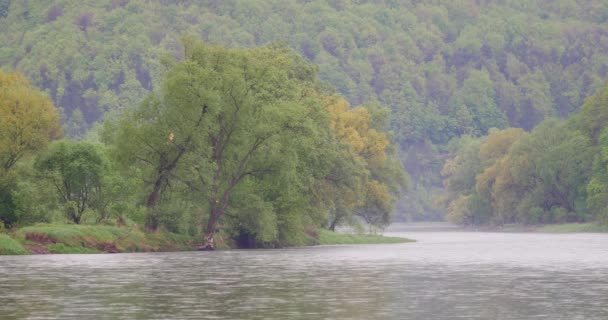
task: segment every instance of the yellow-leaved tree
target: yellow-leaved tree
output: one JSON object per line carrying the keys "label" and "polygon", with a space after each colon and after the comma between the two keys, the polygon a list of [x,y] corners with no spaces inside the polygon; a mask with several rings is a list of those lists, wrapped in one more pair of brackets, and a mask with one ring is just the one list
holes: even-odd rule
{"label": "yellow-leaved tree", "polygon": [[11,191],[15,183],[14,174],[11,170],[20,159],[44,149],[51,140],[61,136],[61,131],[59,115],[50,98],[44,93],[29,84],[25,77],[17,73],[7,73],[0,71],[0,220],[9,226],[14,222],[15,218],[12,212],[13,208],[11,195]]}
{"label": "yellow-leaved tree", "polygon": [[46,147],[49,141],[60,136],[61,131],[58,113],[51,100],[46,94],[31,86],[25,77],[17,73],[4,73],[0,71],[0,168],[6,173],[14,166],[16,162],[29,153],[34,153]]}
{"label": "yellow-leaved tree", "polygon": [[348,102],[340,97],[327,97],[326,103],[330,118],[330,127],[339,141],[348,147],[350,157],[354,158],[353,162],[360,165],[356,179],[351,179],[351,184],[340,186],[335,184],[331,191],[338,193],[337,202],[330,214],[330,229],[334,228],[341,223],[345,222],[354,215],[361,217],[371,226],[383,227],[389,224],[396,198],[407,184],[407,177],[391,146],[389,136],[374,124],[383,121],[374,121],[374,114],[364,107],[351,108]]}

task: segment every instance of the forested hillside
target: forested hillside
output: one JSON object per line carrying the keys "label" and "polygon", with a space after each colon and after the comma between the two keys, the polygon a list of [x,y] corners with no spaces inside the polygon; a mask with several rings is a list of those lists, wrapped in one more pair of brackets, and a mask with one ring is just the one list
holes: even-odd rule
{"label": "forested hillside", "polygon": [[529,132],[546,117],[564,118],[575,112],[608,78],[608,2],[600,0],[527,1],[523,0],[351,1],[347,0],[307,1],[187,1],[144,0],[32,1],[0,0],[0,66],[22,72],[37,86],[48,92],[61,112],[65,134],[71,137],[83,137],[92,126],[105,117],[133,107],[152,89],[159,89],[164,60],[182,55],[179,39],[184,34],[194,35],[207,43],[238,47],[252,47],[274,42],[284,43],[318,66],[319,78],[332,86],[353,105],[369,103],[390,107],[389,128],[392,138],[399,145],[402,160],[412,179],[411,189],[401,207],[401,214],[412,219],[439,218],[443,211],[432,206],[434,196],[442,192],[440,172],[450,149],[446,145],[451,139],[465,135],[480,137],[489,133],[489,128],[517,127]]}

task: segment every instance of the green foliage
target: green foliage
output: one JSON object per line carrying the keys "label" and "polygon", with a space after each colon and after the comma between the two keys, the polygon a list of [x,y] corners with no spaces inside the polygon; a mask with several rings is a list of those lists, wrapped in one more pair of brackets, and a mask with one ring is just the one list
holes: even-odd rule
{"label": "green foliage", "polygon": [[594,95],[590,97],[582,107],[580,112],[573,120],[576,124],[578,129],[583,132],[592,139],[593,142],[600,142],[600,135],[605,132],[606,125],[608,124],[608,84],[602,88]]}
{"label": "green foliage", "polygon": [[30,85],[24,77],[17,73],[5,73],[0,70],[0,220],[9,227],[18,221],[18,215],[15,200],[12,195],[18,184],[18,174],[15,169],[23,160],[44,149],[51,140],[61,136],[58,113],[50,100],[46,95]]}
{"label": "green foliage", "polygon": [[[555,2],[489,1],[380,2],[284,1],[169,2],[143,0],[71,3],[64,1],[18,3],[0,0],[0,65],[25,73],[60,107],[66,134],[77,139],[100,139],[107,144],[111,161],[102,155],[104,166],[79,165],[81,174],[69,175],[61,171],[77,163],[95,162],[57,157],[36,173],[30,158],[45,149],[48,141],[59,136],[58,116],[48,99],[19,76],[0,73],[0,163],[0,217],[7,226],[61,219],[57,213],[64,208],[74,222],[133,223],[195,235],[206,222],[209,234],[221,227],[232,237],[267,246],[302,243],[306,238],[304,231],[322,225],[354,222],[355,216],[380,227],[390,221],[395,202],[408,180],[401,166],[411,172],[411,190],[400,206],[409,219],[437,218],[445,210],[451,220],[466,224],[544,223],[608,219],[608,158],[606,154],[606,87],[588,101],[571,121],[546,120],[553,116],[564,118],[576,113],[584,100],[605,82],[608,58],[607,3],[595,0],[591,6],[570,0]],[[11,112],[13,104],[44,106],[39,113],[33,107]],[[207,46],[190,39],[176,41],[183,32],[204,40]],[[32,115],[42,115],[43,126],[32,125]],[[328,82],[345,99],[336,98],[323,82]],[[300,51],[308,61],[291,52],[288,47]],[[399,151],[391,147],[391,138],[398,143]],[[17,132],[27,133],[18,139],[11,138]],[[230,50],[222,46],[253,48]],[[445,177],[443,193],[440,172]]]}
{"label": "green foliage", "polygon": [[[122,119],[107,122],[102,134],[103,140],[110,144],[115,161],[126,164],[122,170],[135,172],[138,179],[147,182],[147,227],[151,229],[162,226],[171,231],[183,230],[183,220],[204,222],[205,242],[212,246],[214,236],[219,228],[244,247],[262,246],[267,247],[302,244],[305,240],[304,230],[308,227],[326,225],[328,207],[350,202],[349,216],[356,212],[373,225],[385,225],[389,222],[394,198],[401,190],[406,178],[385,134],[371,127],[386,128],[387,111],[372,104],[372,113],[361,107],[350,111],[342,99],[338,109],[330,108],[335,97],[329,97],[317,82],[315,67],[281,44],[249,49],[232,49],[205,45],[187,37],[183,41],[185,59],[181,61],[167,60],[168,69],[160,90],[151,95],[137,108],[125,113]],[[320,194],[316,188],[327,186],[328,181],[343,186]],[[190,218],[183,217],[184,212],[198,212]]]}
{"label": "green foliage", "polygon": [[[468,113],[461,117],[467,117],[468,114],[472,115],[472,124],[475,129],[475,133],[483,135],[487,134],[490,128],[504,128],[507,124],[506,117],[497,107],[495,100],[495,90],[489,74],[484,68],[481,72],[474,70],[470,72],[469,77],[464,81],[462,86],[455,94],[453,98],[453,106],[465,106]],[[468,124],[468,119],[461,120]],[[469,130],[464,127],[463,132]]]}
{"label": "green foliage", "polygon": [[102,201],[103,180],[108,171],[108,162],[100,146],[84,142],[74,142],[65,140],[52,145],[49,150],[38,157],[35,164],[35,168],[44,178],[49,180],[59,194],[62,203],[65,208],[67,217],[76,224],[80,222],[85,211],[90,208],[95,208],[99,209]]}
{"label": "green foliage", "polygon": [[549,214],[554,207],[560,207],[574,214],[561,217],[561,221],[551,217],[542,222],[582,222],[586,220],[585,207],[580,208],[577,204],[578,200],[586,197],[585,187],[590,177],[591,162],[593,158],[593,152],[589,139],[580,133],[569,128],[567,124],[558,122],[554,120],[549,120],[544,122],[529,135],[520,140],[512,149],[513,162],[518,164],[511,169],[517,185],[523,186],[521,203],[518,210],[522,214],[530,207],[540,207]]}
{"label": "green foliage", "polygon": [[16,226],[25,226],[42,222],[51,222],[54,220],[63,220],[65,217],[65,213],[59,201],[59,195],[56,191],[56,187],[52,185],[49,181],[40,177],[33,168],[33,160],[20,168],[19,178],[17,183],[11,194],[15,208],[15,212],[17,219]]}
{"label": "green foliage", "polygon": [[605,177],[606,167],[602,159],[602,145],[605,135],[600,135],[599,148],[593,145],[593,135],[589,136],[576,129],[584,120],[584,114],[572,118],[569,122],[552,119],[545,120],[529,134],[519,129],[508,129],[492,132],[476,144],[461,144],[456,150],[454,158],[447,160],[443,172],[446,177],[444,182],[448,193],[443,199],[443,205],[448,211],[448,219],[453,222],[466,224],[511,223],[538,224],[571,222],[602,221],[605,207]]}

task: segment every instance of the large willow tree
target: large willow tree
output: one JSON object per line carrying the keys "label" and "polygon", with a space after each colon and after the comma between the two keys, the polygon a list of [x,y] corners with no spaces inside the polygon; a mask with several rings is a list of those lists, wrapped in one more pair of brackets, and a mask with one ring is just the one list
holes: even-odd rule
{"label": "large willow tree", "polygon": [[[219,222],[231,205],[239,201],[233,194],[240,189],[248,189],[266,179],[284,180],[297,175],[296,184],[304,179],[305,172],[311,175],[312,169],[302,170],[307,166],[314,166],[313,160],[307,162],[299,157],[316,136],[328,135],[317,131],[330,129],[323,123],[322,106],[313,102],[317,93],[314,68],[287,49],[280,47],[266,47],[254,49],[230,49],[208,46],[189,40],[184,40],[184,60],[171,64],[161,91],[150,96],[136,109],[127,115],[109,135],[126,163],[136,163],[149,186],[146,201],[148,208],[147,224],[151,230],[157,227],[159,213],[155,208],[171,184],[180,183],[196,194],[202,205],[208,207],[202,232],[204,236],[202,248],[211,250],[215,247],[214,236],[219,227]],[[272,218],[264,220],[273,226],[265,234],[264,239],[275,238],[280,220],[277,215],[280,208],[273,208],[268,195],[256,190],[242,193],[255,194],[257,200],[271,204],[265,207]],[[288,193],[290,188],[283,188],[282,193]]]}
{"label": "large willow tree", "polygon": [[[266,177],[276,176],[277,170],[288,171],[298,175],[295,169],[302,165],[302,160],[292,154],[297,153],[301,143],[312,143],[305,137],[324,127],[311,115],[320,110],[312,109],[314,97],[314,68],[284,48],[268,47],[253,49],[229,49],[209,47],[194,43],[186,44],[186,61],[183,65],[200,70],[204,77],[211,80],[212,85],[207,88],[209,99],[203,102],[208,106],[210,120],[199,136],[203,143],[195,152],[199,190],[208,202],[209,213],[204,231],[204,242],[201,248],[214,249],[214,235],[218,228],[219,221],[229,208],[233,192],[248,179],[250,183],[258,182]],[[286,161],[294,164],[285,166]],[[175,68],[181,69],[182,63]]]}

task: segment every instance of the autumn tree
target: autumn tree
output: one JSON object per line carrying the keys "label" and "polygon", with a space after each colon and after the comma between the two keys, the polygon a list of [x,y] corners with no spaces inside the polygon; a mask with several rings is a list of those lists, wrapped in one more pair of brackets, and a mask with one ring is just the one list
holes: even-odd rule
{"label": "autumn tree", "polygon": [[31,86],[25,78],[19,74],[4,73],[0,72],[0,167],[5,174],[21,159],[25,156],[36,152],[46,147],[50,140],[57,138],[62,134],[59,124],[59,116],[51,100],[43,93]]}
{"label": "autumn tree", "polygon": [[[349,104],[344,99],[337,97],[329,98],[327,109],[330,115],[330,126],[339,141],[349,147],[351,162],[359,164],[360,168],[348,173],[350,180],[342,178],[342,185],[331,180],[333,176],[326,176],[326,180],[333,181],[333,187],[338,187],[333,194],[335,201],[332,216],[329,226],[332,230],[339,224],[345,221],[353,214],[360,216],[369,225],[382,227],[387,225],[390,221],[396,198],[407,184],[407,178],[399,162],[391,152],[389,138],[380,129],[387,126],[386,118],[380,120],[364,107],[350,108]],[[379,108],[378,112],[382,112]]]}
{"label": "autumn tree", "polygon": [[475,183],[475,178],[482,171],[479,149],[483,141],[481,139],[465,136],[454,142],[455,154],[452,158],[447,159],[442,169],[441,173],[444,178],[443,182],[446,192],[443,196],[436,199],[436,204],[446,210],[446,219],[451,222],[461,224],[471,224],[475,222],[470,207],[470,201]]}
{"label": "autumn tree", "polygon": [[517,185],[514,181],[510,170],[513,164],[513,160],[508,156],[512,145],[518,141],[526,134],[522,129],[514,128],[492,131],[480,147],[480,159],[484,167],[483,171],[476,176],[476,183],[474,191],[476,192],[480,200],[487,204],[491,205],[494,216],[491,220],[498,223],[513,222],[515,211],[513,207],[522,195],[515,191]]}
{"label": "autumn tree", "polygon": [[16,217],[12,214],[13,208],[10,193],[14,182],[14,178],[12,170],[18,162],[25,157],[32,155],[42,150],[48,145],[49,141],[58,138],[61,134],[58,113],[48,96],[30,85],[28,81],[21,75],[16,73],[5,73],[0,70],[0,212],[0,218],[8,225],[14,224]]}

